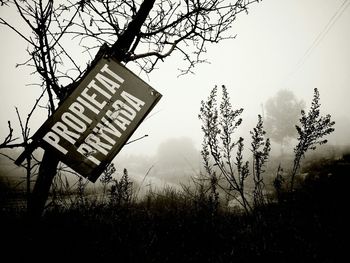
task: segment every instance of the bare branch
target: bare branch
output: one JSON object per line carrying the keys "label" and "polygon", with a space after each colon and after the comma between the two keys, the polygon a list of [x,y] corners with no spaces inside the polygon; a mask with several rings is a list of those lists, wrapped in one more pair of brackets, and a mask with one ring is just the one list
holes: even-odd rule
{"label": "bare branch", "polygon": [[13,128],[11,127],[11,123],[12,122],[8,121],[8,126],[9,132],[7,136],[4,140],[0,145],[0,149],[3,148],[12,148],[17,147],[16,145],[14,146],[9,144],[12,142],[18,139],[19,138],[13,138]]}
{"label": "bare branch", "polygon": [[34,44],[31,40],[26,37],[19,31],[13,26],[7,22],[2,18],[0,16],[0,24],[2,24],[8,27],[18,34],[19,36],[25,40],[25,41],[34,46]]}

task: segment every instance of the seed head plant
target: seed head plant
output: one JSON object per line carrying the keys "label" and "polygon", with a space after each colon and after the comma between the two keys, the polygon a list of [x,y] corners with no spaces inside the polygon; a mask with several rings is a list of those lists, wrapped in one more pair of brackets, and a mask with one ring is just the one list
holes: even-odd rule
{"label": "seed head plant", "polygon": [[[225,191],[238,201],[242,206],[246,212],[250,211],[251,207],[246,196],[245,189],[245,180],[249,173],[248,168],[248,163],[243,161],[243,138],[235,139],[233,135],[242,122],[240,115],[244,112],[242,108],[234,110],[231,104],[229,95],[225,86],[222,86],[222,96],[219,108],[217,101],[217,85],[212,90],[207,100],[201,102],[199,118],[202,122],[202,130],[204,135],[201,154],[203,159],[204,167],[209,177],[216,177],[216,172],[220,173],[220,177],[223,177],[230,187]],[[238,148],[237,153],[233,153],[237,145]]]}
{"label": "seed head plant", "polygon": [[111,186],[110,191],[110,203],[112,206],[116,206],[118,207],[122,206],[126,206],[130,204],[132,200],[133,194],[133,184],[129,177],[127,169],[123,169],[123,174],[120,180],[114,179],[112,179],[113,183]]}
{"label": "seed head plant", "polygon": [[293,191],[295,178],[300,167],[300,162],[303,157],[305,157],[305,153],[310,149],[315,150],[317,145],[321,145],[327,143],[327,140],[322,138],[327,135],[328,135],[334,131],[333,127],[335,123],[333,120],[332,122],[330,113],[324,116],[320,115],[320,108],[321,104],[319,103],[320,97],[319,90],[315,88],[312,102],[311,107],[307,115],[304,110],[301,111],[300,126],[296,125],[298,136],[298,144],[295,146],[294,151],[295,155],[294,159],[292,172],[290,186],[290,190]]}
{"label": "seed head plant", "polygon": [[254,190],[253,194],[254,200],[254,205],[259,206],[264,204],[264,193],[263,195],[264,184],[262,175],[263,175],[265,163],[267,162],[269,155],[270,149],[271,151],[270,139],[265,137],[266,132],[263,127],[263,121],[261,115],[258,115],[258,122],[255,128],[250,133],[252,136],[251,150],[253,154],[253,170]]}
{"label": "seed head plant", "polygon": [[101,178],[100,177],[100,182],[101,182],[103,187],[102,191],[102,196],[103,202],[106,196],[106,193],[107,187],[111,182],[112,184],[113,178],[114,173],[115,175],[116,169],[113,163],[110,163],[103,172]]}

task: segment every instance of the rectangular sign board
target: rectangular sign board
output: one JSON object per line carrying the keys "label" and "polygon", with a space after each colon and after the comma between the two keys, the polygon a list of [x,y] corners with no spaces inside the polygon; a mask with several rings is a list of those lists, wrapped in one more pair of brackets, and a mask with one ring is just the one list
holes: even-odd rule
{"label": "rectangular sign board", "polygon": [[63,102],[41,127],[32,138],[38,138],[39,144],[42,148],[52,150],[58,155],[60,160],[81,175],[95,182],[104,170],[107,164],[111,162],[143,120],[160,99],[162,95],[147,84],[129,70],[112,58],[101,58],[83,79],[78,86]]}

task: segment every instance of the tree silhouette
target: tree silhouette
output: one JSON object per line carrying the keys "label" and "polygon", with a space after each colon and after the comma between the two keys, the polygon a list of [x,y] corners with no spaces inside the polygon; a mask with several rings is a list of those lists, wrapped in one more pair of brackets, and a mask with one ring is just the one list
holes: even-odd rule
{"label": "tree silhouette", "polygon": [[[125,0],[115,1],[109,0],[53,1],[31,0],[27,1],[11,0],[5,0],[1,2],[1,9],[11,8],[16,10],[19,18],[24,25],[19,26],[11,24],[3,12],[0,17],[0,24],[10,28],[23,40],[27,43],[27,58],[18,65],[31,67],[40,78],[39,84],[46,95],[38,99],[40,103],[45,105],[50,116],[58,105],[80,82],[98,59],[104,55],[112,56],[124,64],[132,62],[139,66],[141,70],[147,73],[151,72],[159,62],[176,52],[181,55],[186,63],[184,68],[180,69],[180,74],[191,72],[194,66],[205,61],[206,47],[208,43],[216,43],[226,39],[232,38],[229,29],[239,13],[247,12],[249,5],[260,0],[206,0],[202,1],[188,0],[182,1],[160,0]],[[43,210],[52,181],[55,175],[59,161],[53,153],[45,151],[40,167],[38,176],[31,197],[31,201],[28,208],[35,215],[40,215]],[[1,145],[2,148],[13,148],[13,131],[9,123],[10,134]],[[26,142],[15,144],[26,148],[28,156],[36,146]],[[81,59],[82,54],[89,54],[90,59]]]}
{"label": "tree silhouette", "polygon": [[297,123],[300,112],[305,106],[305,102],[302,100],[298,100],[292,91],[284,89],[278,91],[276,95],[268,99],[265,105],[266,110],[265,123],[266,130],[272,140],[281,145],[281,155],[283,152],[284,146],[288,143],[291,138],[296,138],[297,134],[295,128],[295,123]]}

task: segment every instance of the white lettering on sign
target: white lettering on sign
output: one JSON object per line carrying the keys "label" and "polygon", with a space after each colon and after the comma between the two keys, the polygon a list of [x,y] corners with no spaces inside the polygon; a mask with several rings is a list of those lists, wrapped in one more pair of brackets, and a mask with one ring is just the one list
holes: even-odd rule
{"label": "white lettering on sign", "polygon": [[[114,72],[105,64],[92,80],[91,80],[76,99],[61,116],[60,120],[56,122],[42,139],[65,155],[73,144],[77,152],[98,166],[101,162],[96,156],[107,156],[113,147],[126,130],[145,104],[145,102],[125,91],[121,91],[119,99],[110,105],[112,97],[116,94],[124,82],[124,79]],[[93,120],[99,120],[93,127],[90,133],[82,140],[82,136],[87,130],[90,124],[92,124]],[[106,112],[104,116],[98,116],[103,108]]]}

